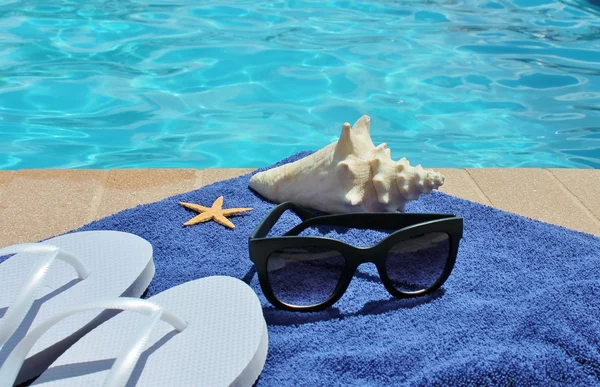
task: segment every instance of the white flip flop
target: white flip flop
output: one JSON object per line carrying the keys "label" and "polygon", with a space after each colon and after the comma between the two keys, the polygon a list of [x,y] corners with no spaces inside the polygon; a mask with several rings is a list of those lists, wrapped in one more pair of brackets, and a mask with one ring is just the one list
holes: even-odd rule
{"label": "white flip flop", "polygon": [[126,311],[100,325],[77,342],[51,365],[33,384],[44,386],[99,386],[112,387],[129,385],[152,386],[253,386],[265,365],[268,347],[268,332],[258,297],[246,283],[232,277],[214,276],[191,281],[167,290],[148,299],[121,298],[88,304],[54,316],[29,333],[14,350],[0,370],[0,387],[12,380],[29,350],[46,331],[67,317],[89,309],[117,309]]}
{"label": "white flip flop", "polygon": [[[96,300],[121,297],[141,297],[154,275],[153,249],[150,243],[136,235],[114,231],[87,231],[63,235],[38,243],[30,243],[10,246],[0,249],[0,256],[15,254],[0,264],[0,367],[23,337],[53,315]],[[21,383],[39,375],[62,353],[81,337],[107,319],[114,316],[116,312],[104,312],[95,310],[74,316],[62,321],[39,340],[30,352],[15,382]]]}

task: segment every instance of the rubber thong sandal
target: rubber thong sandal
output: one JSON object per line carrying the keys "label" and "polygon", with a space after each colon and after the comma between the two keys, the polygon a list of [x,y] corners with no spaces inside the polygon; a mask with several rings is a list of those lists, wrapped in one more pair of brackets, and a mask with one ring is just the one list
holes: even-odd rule
{"label": "rubber thong sandal", "polygon": [[254,291],[243,281],[231,277],[215,276],[191,281],[167,290],[148,299],[121,298],[88,304],[54,316],[29,333],[16,347],[0,370],[0,387],[13,379],[28,351],[46,331],[67,317],[89,309],[116,309],[126,311],[100,325],[77,342],[52,364],[32,385],[51,386],[99,386],[112,387],[129,385],[152,386],[253,386],[264,367],[268,348],[268,334],[260,303]]}
{"label": "rubber thong sandal", "polygon": [[[154,275],[153,249],[150,243],[136,235],[114,231],[87,231],[62,235],[39,243],[29,243],[10,246],[0,249],[0,257],[15,254],[0,264],[0,282],[2,289],[0,293],[0,366],[4,363],[19,341],[42,322],[62,311],[97,300],[121,297],[141,297]],[[39,375],[68,348],[82,336],[117,313],[93,310],[62,321],[37,342],[30,352],[15,382],[22,383]]]}

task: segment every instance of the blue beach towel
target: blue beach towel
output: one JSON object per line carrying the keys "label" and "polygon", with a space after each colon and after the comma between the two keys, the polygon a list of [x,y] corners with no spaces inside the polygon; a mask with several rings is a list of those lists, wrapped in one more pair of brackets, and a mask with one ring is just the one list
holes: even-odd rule
{"label": "blue beach towel", "polygon": [[[227,275],[246,280],[261,298],[269,331],[269,355],[257,386],[452,385],[513,385],[524,386],[575,385],[588,386],[600,383],[600,238],[515,215],[438,192],[423,196],[407,206],[407,212],[435,212],[454,213],[464,218],[464,231],[454,271],[442,289],[430,296],[407,300],[393,299],[380,283],[374,265],[362,265],[360,271],[369,274],[355,277],[342,299],[328,311],[306,314],[275,310],[264,297],[248,256],[248,236],[275,204],[266,201],[248,189],[249,174],[150,204],[138,206],[89,224],[76,231],[109,229],[134,233],[150,241],[155,249],[156,275],[148,290],[146,297],[187,281],[211,275]],[[181,225],[197,214],[177,204],[182,201],[209,206],[223,194],[225,207],[254,207],[252,211],[231,218],[237,228],[231,230],[213,222],[187,227]],[[327,235],[361,246],[373,244],[384,236],[380,232],[332,231]],[[300,220],[288,211],[271,232],[279,236]],[[306,156],[307,151],[281,161],[278,165]]]}

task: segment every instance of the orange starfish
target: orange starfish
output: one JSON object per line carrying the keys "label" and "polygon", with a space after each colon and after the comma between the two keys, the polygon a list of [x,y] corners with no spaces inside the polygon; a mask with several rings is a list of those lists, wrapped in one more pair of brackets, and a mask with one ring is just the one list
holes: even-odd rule
{"label": "orange starfish", "polygon": [[191,203],[180,202],[180,205],[198,212],[201,213],[183,224],[187,226],[193,225],[211,220],[211,219],[224,226],[231,228],[235,228],[234,224],[225,217],[228,216],[233,215],[252,210],[252,208],[240,208],[222,209],[223,201],[223,196],[219,196],[215,201],[210,208]]}

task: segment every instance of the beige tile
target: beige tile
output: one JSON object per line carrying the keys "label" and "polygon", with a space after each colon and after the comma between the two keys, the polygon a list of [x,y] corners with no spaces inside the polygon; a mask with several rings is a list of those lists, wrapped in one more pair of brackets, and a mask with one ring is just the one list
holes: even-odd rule
{"label": "beige tile", "polygon": [[[255,169],[221,169],[211,168],[200,171],[193,169],[153,169],[149,170],[129,169],[108,171],[94,170],[42,170],[0,171],[0,216],[4,220],[0,224],[0,246],[27,241],[33,241],[53,236],[78,227],[92,220],[139,204],[152,202],[206,185],[252,172]],[[437,169],[447,177],[441,191],[466,199],[492,205],[502,209],[545,221],[600,235],[600,221],[591,214],[600,215],[600,200],[594,200],[600,190],[600,171],[591,170],[491,169]]]}
{"label": "beige tile", "polygon": [[3,192],[9,184],[12,179],[14,175],[14,171],[13,171],[4,170],[0,171],[0,210],[2,209],[4,205],[2,201],[2,194]]}
{"label": "beige tile", "polygon": [[547,170],[532,168],[514,168],[512,169],[467,169],[468,173],[472,176],[479,187],[495,207],[532,218],[590,233],[600,235],[600,221],[593,216],[577,198],[573,195]]}
{"label": "beige tile", "polygon": [[476,202],[487,205],[491,205],[490,201],[483,193],[469,174],[463,169],[434,168],[434,170],[440,172],[445,178],[444,184],[440,187],[440,191],[460,198]]}
{"label": "beige tile", "polygon": [[89,220],[93,211],[92,205],[102,194],[103,184],[109,174],[105,171],[99,170],[19,170],[3,193],[2,202],[5,207],[0,214],[2,218],[0,225],[0,246],[4,246],[17,243],[35,241],[59,234],[86,224]]}
{"label": "beige tile", "polygon": [[202,186],[210,185],[216,182],[233,178],[249,173],[255,170],[254,168],[207,168],[202,171],[203,172],[202,181]]}
{"label": "beige tile", "polygon": [[548,169],[573,195],[574,195],[600,220],[600,170],[586,169]]}
{"label": "beige tile", "polygon": [[131,207],[161,200],[170,196],[190,191],[200,187],[202,174],[200,170],[192,169],[116,169],[110,171],[102,200],[99,204],[95,217],[96,219],[101,218]]}

